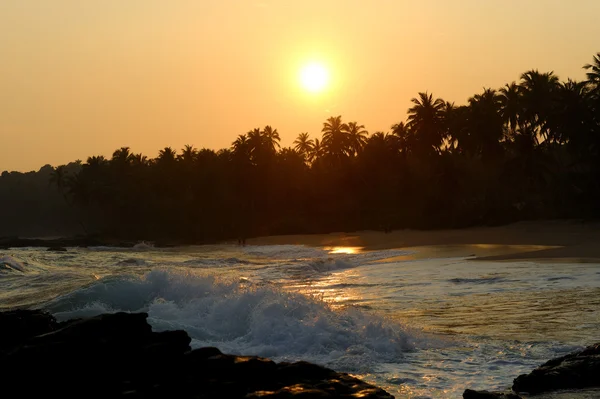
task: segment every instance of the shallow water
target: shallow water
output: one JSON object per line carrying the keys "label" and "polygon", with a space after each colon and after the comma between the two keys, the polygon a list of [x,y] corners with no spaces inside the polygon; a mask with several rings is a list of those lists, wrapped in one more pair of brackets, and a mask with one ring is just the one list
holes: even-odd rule
{"label": "shallow water", "polygon": [[51,253],[34,247],[0,252],[0,307],[33,306],[50,310],[59,320],[109,311],[147,311],[154,330],[185,329],[193,339],[192,346],[217,346],[225,352],[266,356],[279,361],[305,359],[356,375],[383,387],[400,398],[459,398],[464,389],[502,389],[510,386],[513,378],[546,360],[598,341],[600,322],[600,267],[591,263],[484,262],[443,255],[456,252],[443,247],[426,249],[363,251],[358,248],[316,248],[286,245],[270,246],[207,246],[157,250],[142,245],[134,249],[97,248],[71,249],[66,253]]}

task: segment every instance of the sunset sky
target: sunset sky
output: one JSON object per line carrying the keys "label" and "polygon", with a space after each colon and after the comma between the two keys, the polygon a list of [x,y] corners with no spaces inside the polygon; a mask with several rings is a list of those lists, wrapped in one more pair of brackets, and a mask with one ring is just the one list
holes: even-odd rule
{"label": "sunset sky", "polygon": [[[318,136],[324,119],[341,114],[346,122],[355,120],[365,125],[370,132],[387,130],[394,123],[404,120],[410,99],[425,89],[458,105],[485,87],[497,88],[516,79],[527,69],[553,70],[562,78],[584,79],[583,67],[600,49],[600,0],[448,0],[430,1],[387,0],[267,0],[247,1],[225,0],[1,0],[0,5],[0,170],[36,170],[45,164],[57,165],[92,155],[109,155],[121,145],[154,158],[161,147],[181,148],[185,144],[217,149],[229,146],[237,135],[268,124],[278,129],[285,147],[302,131]],[[330,81],[322,91],[310,92],[300,85],[300,69],[313,62],[327,68]]]}

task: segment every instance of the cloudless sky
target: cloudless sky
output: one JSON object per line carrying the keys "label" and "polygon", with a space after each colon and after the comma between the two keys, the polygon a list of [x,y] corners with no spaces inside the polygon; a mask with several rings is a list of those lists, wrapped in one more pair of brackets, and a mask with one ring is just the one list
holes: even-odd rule
{"label": "cloudless sky", "polygon": [[[329,116],[341,114],[345,121],[359,121],[370,131],[388,131],[391,125],[405,119],[411,98],[426,90],[443,99],[460,104],[485,87],[497,88],[516,79],[527,70],[553,71],[562,78],[585,79],[583,68],[600,49],[600,0],[422,0],[255,0],[0,0],[0,170],[36,170],[45,164],[57,165],[94,155],[110,156],[115,149],[125,146],[154,158],[165,145],[180,149],[186,144],[217,149],[229,146],[237,135],[268,124],[278,129],[284,146],[290,145],[300,131],[319,137],[323,121]],[[298,69],[313,60],[328,67],[332,79],[325,93],[306,93],[298,84]]]}

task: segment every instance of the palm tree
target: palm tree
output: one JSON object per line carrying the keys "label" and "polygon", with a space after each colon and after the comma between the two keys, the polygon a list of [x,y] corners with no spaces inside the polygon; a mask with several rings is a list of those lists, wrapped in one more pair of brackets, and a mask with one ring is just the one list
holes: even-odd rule
{"label": "palm tree", "polygon": [[269,152],[275,153],[280,146],[279,141],[280,143],[280,136],[277,130],[272,128],[271,126],[267,125],[262,132],[262,136],[263,144]]}
{"label": "palm tree", "polygon": [[556,95],[556,105],[549,119],[552,134],[551,139],[556,142],[561,143],[569,142],[570,147],[577,148],[577,153],[583,150],[582,146],[589,145],[590,132],[594,131],[593,112],[593,107],[591,101],[591,92],[590,88],[586,82],[577,82],[570,79],[568,81],[559,85]]}
{"label": "palm tree", "polygon": [[310,161],[313,161],[322,157],[325,155],[325,148],[322,143],[319,139],[314,139],[314,140],[310,153],[309,152]]}
{"label": "palm tree", "polygon": [[519,123],[519,117],[522,110],[521,91],[522,93],[520,86],[515,82],[506,85],[499,90],[502,116],[505,122],[513,135],[516,131]]}
{"label": "palm tree", "polygon": [[471,149],[485,157],[499,152],[501,148],[500,142],[503,136],[503,120],[501,112],[502,103],[501,98],[494,89],[484,89],[483,93],[475,95],[469,99],[469,115],[467,124],[472,148]]}
{"label": "palm tree", "polygon": [[588,71],[586,74],[588,83],[595,86],[596,88],[600,88],[600,53],[597,53],[593,58],[593,63],[589,64],[586,64],[583,68]]}
{"label": "palm tree", "polygon": [[144,166],[148,164],[148,161],[147,156],[146,156],[141,153],[137,153],[139,154],[132,154],[131,157],[131,163],[136,166]]}
{"label": "palm tree", "polygon": [[159,155],[157,158],[157,162],[167,164],[167,163],[171,164],[175,162],[177,158],[177,155],[175,150],[174,150],[170,147],[165,147],[165,148],[159,151]]}
{"label": "palm tree", "polygon": [[181,155],[179,155],[178,159],[187,164],[190,165],[194,162],[196,158],[197,152],[193,145],[185,145],[183,149],[182,150]]}
{"label": "palm tree", "polygon": [[240,134],[232,144],[232,147],[235,154],[244,155],[246,155],[249,159],[250,149],[250,143],[247,135],[245,134]]}
{"label": "palm tree", "polygon": [[263,151],[263,136],[260,128],[255,128],[246,134],[247,139],[248,151],[249,156],[251,156],[255,159],[260,156]]}
{"label": "palm tree", "polygon": [[404,122],[400,122],[391,126],[392,132],[392,142],[399,151],[403,153],[407,153],[411,151],[414,143],[414,138],[411,131],[408,128]]}
{"label": "palm tree", "polygon": [[307,160],[310,156],[314,142],[309,138],[309,134],[304,132],[299,134],[297,138],[293,143],[295,145],[294,149],[299,153]]}
{"label": "palm tree", "polygon": [[322,130],[322,144],[325,149],[326,153],[339,160],[343,157],[347,156],[349,152],[348,128],[346,124],[342,122],[341,116],[329,117],[326,122],[324,122]]}
{"label": "palm tree", "polygon": [[408,111],[408,121],[407,126],[415,132],[415,137],[416,145],[423,154],[431,154],[439,151],[444,137],[443,120],[443,111],[446,103],[443,100],[438,98],[434,100],[432,94],[420,92],[418,98],[410,99],[414,105]]}
{"label": "palm tree", "polygon": [[546,139],[550,136],[550,130],[547,122],[552,112],[555,100],[555,96],[559,83],[559,79],[553,72],[541,73],[535,69],[521,74],[521,81],[524,116],[527,122],[531,124],[536,135]]}
{"label": "palm tree", "polygon": [[115,151],[114,151],[111,159],[111,163],[114,164],[122,166],[130,164],[132,160],[131,155],[132,155],[129,147],[122,147]]}
{"label": "palm tree", "polygon": [[360,125],[356,122],[348,122],[346,130],[348,137],[349,149],[352,155],[356,155],[360,153],[367,141],[368,131],[366,130],[364,125]]}
{"label": "palm tree", "polygon": [[[50,176],[49,181],[50,184],[54,184],[57,188],[60,194],[64,196],[64,190],[66,186],[67,182],[67,175],[68,173],[65,165],[60,165],[53,170]],[[65,199],[66,201],[66,196]]]}

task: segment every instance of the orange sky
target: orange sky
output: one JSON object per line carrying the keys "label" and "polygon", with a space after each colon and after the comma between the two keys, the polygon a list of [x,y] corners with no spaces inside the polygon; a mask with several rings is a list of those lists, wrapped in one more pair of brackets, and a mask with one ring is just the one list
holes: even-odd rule
{"label": "orange sky", "polygon": [[[553,70],[562,78],[584,79],[582,68],[600,48],[600,24],[596,23],[600,8],[599,0],[446,0],[432,1],[384,0],[265,0],[247,1],[225,0],[1,0],[0,5],[0,170],[35,170],[47,163],[56,165],[93,155],[108,155],[123,145],[152,157],[165,145],[180,149],[185,144],[216,149],[229,146],[238,134],[269,124],[279,129],[283,145],[290,145],[298,133],[305,131],[317,136],[326,117],[341,114],[346,121],[357,120],[371,131],[388,130],[391,124],[404,120],[410,99],[426,89],[451,102],[462,103],[484,87],[500,87],[528,69]],[[308,94],[298,86],[298,70],[309,61],[319,61],[330,68],[331,85],[324,94]]]}

